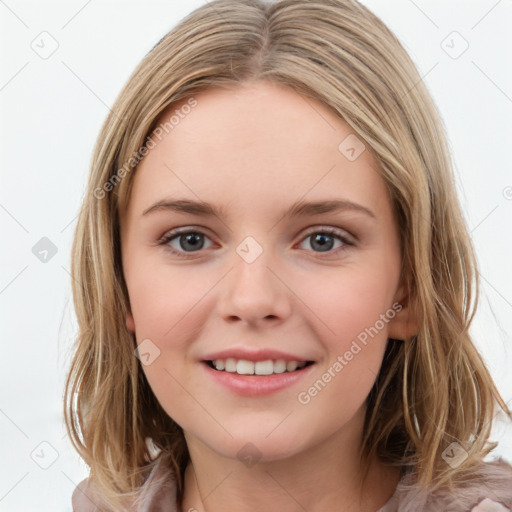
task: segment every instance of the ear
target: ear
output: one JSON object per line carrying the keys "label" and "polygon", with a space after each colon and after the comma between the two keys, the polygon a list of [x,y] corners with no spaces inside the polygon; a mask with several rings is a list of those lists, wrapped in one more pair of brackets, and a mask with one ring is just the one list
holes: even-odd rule
{"label": "ear", "polygon": [[126,314],[126,325],[128,329],[129,330],[133,333],[135,334],[135,325],[133,316],[131,312],[130,312]]}
{"label": "ear", "polygon": [[404,284],[398,288],[393,300],[393,304],[398,303],[400,307],[393,308],[396,312],[395,316],[388,322],[388,337],[397,340],[405,340],[418,333],[419,324],[418,320],[418,316],[413,298],[408,293],[406,285]]}

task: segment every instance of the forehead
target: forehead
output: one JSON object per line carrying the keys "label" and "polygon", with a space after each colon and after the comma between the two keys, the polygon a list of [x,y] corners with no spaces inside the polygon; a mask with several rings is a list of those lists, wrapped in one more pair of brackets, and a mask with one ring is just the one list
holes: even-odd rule
{"label": "forehead", "polygon": [[153,131],[152,138],[155,144],[136,169],[129,207],[130,214],[138,216],[152,203],[167,196],[183,197],[220,204],[235,203],[242,209],[282,207],[284,203],[292,203],[304,197],[310,200],[341,197],[368,205],[385,207],[389,199],[376,162],[348,124],[321,102],[304,96],[285,86],[260,81],[231,89],[209,89],[194,96],[194,104],[187,99],[173,105],[160,117],[158,138]]}

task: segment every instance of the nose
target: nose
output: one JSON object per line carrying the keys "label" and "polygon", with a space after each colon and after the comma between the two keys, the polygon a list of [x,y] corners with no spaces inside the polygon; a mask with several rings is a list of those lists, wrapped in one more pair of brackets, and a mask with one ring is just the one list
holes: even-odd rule
{"label": "nose", "polygon": [[291,297],[292,293],[288,287],[282,271],[280,272],[278,266],[269,258],[270,251],[263,251],[251,264],[235,253],[233,260],[233,266],[231,270],[220,283],[221,289],[221,295],[218,302],[218,311],[221,317],[230,323],[243,322],[250,326],[275,325],[284,321],[289,317],[291,310]]}

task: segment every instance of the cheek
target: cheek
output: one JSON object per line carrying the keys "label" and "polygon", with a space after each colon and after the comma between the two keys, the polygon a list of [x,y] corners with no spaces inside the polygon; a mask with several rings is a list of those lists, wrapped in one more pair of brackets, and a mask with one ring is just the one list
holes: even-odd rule
{"label": "cheek", "polygon": [[183,326],[195,315],[196,309],[202,298],[211,287],[205,279],[191,276],[189,272],[177,271],[170,272],[165,266],[155,264],[141,269],[137,275],[128,286],[130,298],[131,311],[135,320],[138,341],[147,338],[155,339],[158,344],[163,344],[170,338],[175,340],[177,335],[183,335]]}
{"label": "cheek", "polygon": [[[332,271],[323,278],[317,275],[312,279],[305,279],[298,281],[295,290],[298,296],[305,298],[304,302],[308,307],[313,318],[317,318],[315,324],[324,324],[323,333],[327,333],[339,343],[343,343],[357,336],[366,329],[371,328],[391,307],[393,295],[392,290],[393,272],[368,264],[365,268],[341,268],[337,271]],[[387,322],[383,327],[380,321],[377,328],[383,331],[383,337],[387,335]]]}
{"label": "cheek", "polygon": [[163,265],[155,265],[139,266],[138,275],[133,275],[128,287],[130,296],[131,309],[135,322],[137,344],[147,349],[150,354],[150,365],[141,357],[142,369],[155,396],[168,414],[189,406],[190,398],[181,385],[187,381],[190,358],[190,346],[199,335],[203,324],[201,320],[204,316],[203,304],[201,300],[213,285],[208,285],[208,280],[198,276],[191,278],[190,273],[175,270],[171,271]]}
{"label": "cheek", "polygon": [[[298,399],[307,412],[309,418],[325,418],[325,410],[329,409],[334,425],[341,425],[348,421],[363,404],[375,382],[381,366],[387,343],[388,323],[394,316],[394,309],[390,309],[392,297],[389,277],[374,267],[369,267],[365,272],[345,269],[339,271],[336,279],[327,279],[323,282],[317,280],[317,288],[311,288],[307,298],[307,304],[310,308],[308,324],[316,326],[316,336],[322,343],[327,356],[314,378],[305,384]],[[319,420],[316,428],[320,429],[324,428]]]}
{"label": "cheek", "polygon": [[320,380],[324,376],[325,390],[321,381],[312,391],[321,390],[319,399],[314,400],[317,407],[339,401],[345,404],[344,414],[351,414],[359,407],[371,389],[379,372],[387,343],[389,321],[394,317],[395,311],[391,308],[393,296],[393,268],[385,269],[383,264],[369,264],[364,267],[340,268],[338,273],[331,273],[328,279],[315,279],[315,286],[305,286],[298,292],[307,298],[307,307],[303,309],[308,318],[307,323],[315,328],[315,334],[323,345],[326,355],[320,370]]}

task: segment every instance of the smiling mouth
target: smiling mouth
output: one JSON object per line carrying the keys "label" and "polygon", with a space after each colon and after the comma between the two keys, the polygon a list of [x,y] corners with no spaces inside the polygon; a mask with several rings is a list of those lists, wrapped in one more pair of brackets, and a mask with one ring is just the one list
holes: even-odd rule
{"label": "smiling mouth", "polygon": [[308,361],[302,362],[292,361],[288,362],[267,360],[254,363],[250,361],[240,360],[235,362],[235,360],[218,360],[214,361],[211,360],[207,361],[202,361],[214,370],[221,372],[249,376],[262,376],[277,375],[285,373],[289,373],[298,372],[305,368],[314,364],[314,361]]}

